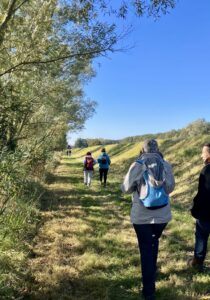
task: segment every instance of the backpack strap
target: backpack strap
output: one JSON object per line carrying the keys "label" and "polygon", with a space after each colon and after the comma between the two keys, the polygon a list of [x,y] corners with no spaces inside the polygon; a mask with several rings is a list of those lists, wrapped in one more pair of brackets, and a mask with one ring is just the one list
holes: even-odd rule
{"label": "backpack strap", "polygon": [[147,169],[147,167],[143,159],[137,159],[136,162],[141,165],[144,166],[145,166],[146,170],[145,168],[144,174]]}
{"label": "backpack strap", "polygon": [[143,166],[145,166],[146,168],[142,175],[144,179],[144,181],[148,180],[148,172],[145,171],[147,171],[147,167],[146,166],[143,159],[137,159],[136,162]]}
{"label": "backpack strap", "polygon": [[[151,182],[154,186],[158,184],[162,184],[163,185],[165,181],[165,179],[161,180],[163,181],[158,181],[153,178],[153,177],[149,175],[148,169],[143,159],[139,159],[135,161],[140,164],[145,166],[146,168],[144,172],[143,173],[143,177],[145,181],[149,180],[149,182]],[[163,163],[162,157],[161,160]]]}
{"label": "backpack strap", "polygon": [[141,159],[137,159],[136,162],[142,165],[144,164],[144,161]]}

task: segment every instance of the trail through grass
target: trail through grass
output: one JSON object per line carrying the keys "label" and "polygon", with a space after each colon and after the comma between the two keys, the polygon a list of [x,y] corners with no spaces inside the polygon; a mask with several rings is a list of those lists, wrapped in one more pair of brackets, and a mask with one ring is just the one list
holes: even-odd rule
{"label": "trail through grass", "polygon": [[[106,190],[99,185],[97,169],[95,173],[92,186],[89,188],[83,185],[83,176],[81,160],[83,153],[78,153],[73,157],[64,157],[61,164],[57,169],[49,186],[49,191],[42,206],[42,215],[43,223],[34,241],[33,257],[28,261],[31,275],[28,282],[29,290],[24,299],[51,300],[134,300],[141,299],[139,292],[141,280],[138,248],[136,238],[129,219],[130,201],[130,196],[122,196],[119,187],[123,174],[119,174],[117,164],[114,163],[108,178],[108,185]],[[157,299],[167,300],[210,299],[210,273],[200,274],[187,269],[186,263],[187,255],[192,254],[193,244],[193,226],[192,221],[188,214],[176,201],[173,210],[174,218],[163,235],[160,245],[159,264],[160,268],[157,280]]]}

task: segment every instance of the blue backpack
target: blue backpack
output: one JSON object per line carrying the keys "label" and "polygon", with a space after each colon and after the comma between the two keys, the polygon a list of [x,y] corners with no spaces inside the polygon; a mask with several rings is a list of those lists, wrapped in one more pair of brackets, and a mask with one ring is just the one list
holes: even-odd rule
{"label": "blue backpack", "polygon": [[136,161],[136,162],[145,166],[146,167],[144,172],[143,175],[139,199],[147,209],[156,209],[161,208],[167,205],[169,201],[169,197],[167,193],[165,192],[164,187],[164,174],[163,176],[164,169],[162,159],[157,158],[157,156],[152,158],[146,159],[140,159]]}

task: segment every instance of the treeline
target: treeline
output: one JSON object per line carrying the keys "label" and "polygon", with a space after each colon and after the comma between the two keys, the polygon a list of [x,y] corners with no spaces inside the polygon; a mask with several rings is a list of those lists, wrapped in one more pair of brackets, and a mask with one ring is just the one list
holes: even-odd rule
{"label": "treeline", "polygon": [[83,85],[95,74],[91,66],[93,59],[102,53],[112,50],[116,40],[116,35],[113,25],[104,24],[97,21],[97,13],[93,16],[94,8],[86,1],[5,0],[1,0],[0,7],[0,299],[16,299],[27,288],[24,286],[26,270],[25,257],[30,251],[28,240],[36,231],[36,225],[39,220],[40,201],[45,198],[45,190],[44,185],[49,173],[59,161],[61,155],[57,152],[66,148],[66,132],[81,129],[86,121],[95,112],[95,102],[84,98]]}
{"label": "treeline", "polygon": [[[70,5],[64,1],[22,0],[2,0],[0,4],[0,299],[16,299],[15,292],[23,290],[24,274],[23,262],[25,253],[29,252],[28,243],[28,237],[32,236],[39,218],[38,208],[45,192],[44,183],[49,173],[59,160],[59,155],[54,151],[60,151],[66,147],[66,131],[82,128],[85,121],[95,112],[95,102],[85,100],[83,93],[83,85],[86,80],[90,80],[94,73],[91,67],[91,59],[103,49],[100,34],[98,40],[91,38],[93,29],[97,37],[97,30],[91,28],[84,39],[85,16],[88,11],[80,18],[80,27],[77,31],[73,26],[78,22],[79,8],[75,16],[74,4]],[[104,36],[108,48],[112,46],[107,40],[110,35],[107,28],[101,31]]]}
{"label": "treeline", "polygon": [[104,145],[115,144],[124,143],[122,144],[131,143],[141,142],[147,139],[171,139],[175,140],[182,139],[189,137],[191,137],[202,134],[210,134],[210,122],[208,122],[204,119],[199,119],[195,121],[186,126],[185,128],[177,130],[172,130],[167,132],[161,133],[151,134],[147,134],[127,137],[119,140],[104,139],[98,138],[100,139],[84,139],[80,138],[76,140],[75,145],[76,148],[83,148],[92,146],[97,145]]}
{"label": "treeline", "polygon": [[88,139],[78,138],[75,142],[74,147],[77,148],[84,148],[97,145],[102,145],[117,144],[121,141],[120,140],[104,139],[100,138],[92,139]]}
{"label": "treeline", "polygon": [[210,122],[208,122],[204,119],[199,119],[189,124],[184,128],[177,130],[172,130],[167,132],[154,134],[149,134],[141,135],[137,136],[127,137],[119,141],[122,143],[141,142],[145,140],[146,139],[154,138],[155,139],[182,139],[202,134],[206,134],[210,133]]}

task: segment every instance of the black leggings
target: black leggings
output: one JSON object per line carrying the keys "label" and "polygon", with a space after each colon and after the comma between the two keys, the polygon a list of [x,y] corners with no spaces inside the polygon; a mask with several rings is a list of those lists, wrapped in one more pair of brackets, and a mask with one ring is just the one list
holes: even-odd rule
{"label": "black leggings", "polygon": [[99,169],[100,179],[101,183],[103,178],[104,178],[104,183],[106,184],[107,177],[108,171],[108,169]]}

